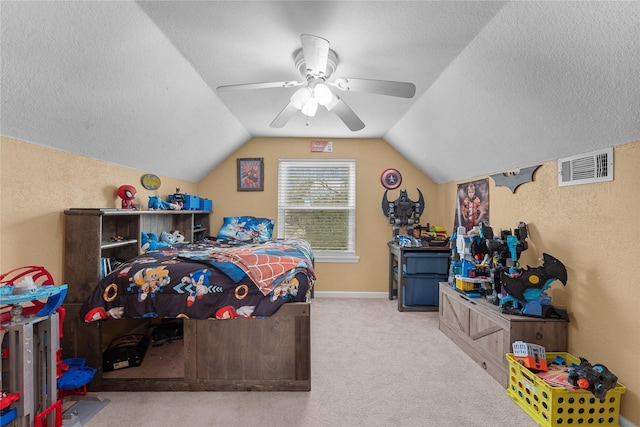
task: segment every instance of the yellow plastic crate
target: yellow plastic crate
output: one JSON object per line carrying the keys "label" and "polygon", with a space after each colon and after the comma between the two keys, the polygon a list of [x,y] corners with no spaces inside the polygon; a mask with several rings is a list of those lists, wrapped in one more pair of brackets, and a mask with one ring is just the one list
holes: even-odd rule
{"label": "yellow plastic crate", "polygon": [[481,289],[484,283],[489,283],[490,279],[486,277],[467,278],[460,276],[455,276],[456,282],[456,288],[464,292],[472,291]]}
{"label": "yellow plastic crate", "polygon": [[[509,385],[506,393],[535,421],[541,426],[601,425],[610,426],[619,426],[619,417],[621,396],[626,390],[625,386],[618,382],[615,388],[608,391],[604,403],[594,396],[589,390],[573,390],[562,387],[555,387],[548,384],[516,360],[511,352],[505,356],[509,364]],[[560,353],[546,352],[547,363],[552,363],[558,355],[564,358],[567,364],[580,364],[580,359],[567,353]]]}

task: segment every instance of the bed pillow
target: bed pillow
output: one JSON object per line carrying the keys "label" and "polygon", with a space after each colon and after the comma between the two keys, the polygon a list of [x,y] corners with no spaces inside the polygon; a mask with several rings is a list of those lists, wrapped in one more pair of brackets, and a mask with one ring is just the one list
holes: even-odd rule
{"label": "bed pillow", "polygon": [[274,220],[266,218],[260,218],[250,217],[245,227],[248,230],[252,237],[252,240],[257,241],[265,241],[271,239],[274,227]]}
{"label": "bed pillow", "polygon": [[223,217],[223,223],[218,233],[217,237],[221,238],[237,240],[250,240],[247,236],[245,226],[247,222],[250,217],[244,216],[233,216],[229,217]]}
{"label": "bed pillow", "polygon": [[244,241],[262,241],[271,239],[274,226],[274,221],[267,218],[256,218],[252,216],[235,216],[231,217],[224,217],[222,225],[218,233],[218,238],[230,239]]}

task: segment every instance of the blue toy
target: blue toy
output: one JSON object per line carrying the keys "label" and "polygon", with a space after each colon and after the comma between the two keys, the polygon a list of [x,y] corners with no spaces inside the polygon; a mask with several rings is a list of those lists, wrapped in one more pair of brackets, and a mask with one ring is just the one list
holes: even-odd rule
{"label": "blue toy", "polygon": [[149,210],[181,210],[181,205],[177,203],[170,203],[161,199],[160,197],[156,196],[149,196],[149,200],[148,205]]}
{"label": "blue toy", "polygon": [[176,235],[173,234],[165,231],[163,231],[160,236],[160,241],[165,243],[171,246],[177,243],[177,239]]}
{"label": "blue toy", "polygon": [[153,233],[147,233],[141,232],[141,246],[142,252],[145,252],[157,250],[171,246],[166,242],[161,242],[157,234]]}

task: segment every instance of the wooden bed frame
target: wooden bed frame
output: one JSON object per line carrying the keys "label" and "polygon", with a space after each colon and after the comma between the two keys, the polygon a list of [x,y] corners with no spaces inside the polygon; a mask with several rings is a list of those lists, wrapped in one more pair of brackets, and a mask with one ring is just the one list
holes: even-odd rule
{"label": "wooden bed frame", "polygon": [[[270,318],[214,320],[183,320],[183,366],[179,374],[161,378],[153,377],[138,378],[103,375],[102,354],[112,339],[132,332],[132,326],[149,324],[149,320],[132,319],[106,320],[85,323],[79,314],[83,303],[91,294],[101,275],[100,259],[107,256],[128,259],[140,254],[140,231],[184,230],[187,240],[194,241],[208,230],[210,211],[133,211],[118,209],[71,209],[65,211],[65,234],[64,281],[70,285],[65,300],[66,320],[61,319],[64,328],[61,336],[62,358],[84,358],[88,367],[96,368],[97,372],[87,389],[94,391],[166,391],[261,390],[310,391],[310,303],[286,303]],[[129,236],[128,240],[113,242],[109,238],[116,235]],[[126,368],[127,375],[139,375],[136,368]],[[156,377],[170,368],[153,369]]]}
{"label": "wooden bed frame", "polygon": [[[79,304],[66,305],[67,317],[62,343],[64,357],[77,357],[87,359],[87,366],[99,369],[88,388],[92,391],[311,391],[310,342],[310,303],[286,303],[275,314],[267,318],[211,320],[184,320],[184,378],[107,378],[102,373],[102,330],[105,322],[121,322],[121,320],[108,320],[85,323],[79,317]],[[83,339],[80,343],[75,337],[82,335]]]}

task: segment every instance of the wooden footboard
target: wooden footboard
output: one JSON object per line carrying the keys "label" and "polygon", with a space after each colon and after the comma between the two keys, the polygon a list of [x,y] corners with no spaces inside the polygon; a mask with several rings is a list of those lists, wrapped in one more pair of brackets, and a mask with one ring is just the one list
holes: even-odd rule
{"label": "wooden footboard", "polygon": [[310,386],[310,353],[309,308],[308,304],[287,304],[282,306],[274,316],[263,319],[238,319],[230,321],[188,321],[185,325],[185,379],[212,384],[216,389],[233,390],[255,390],[259,389],[278,390],[308,390]]}
{"label": "wooden footboard", "polygon": [[283,305],[272,317],[260,319],[205,320],[184,320],[184,378],[101,378],[101,390],[110,391],[309,391],[311,387],[310,344],[310,303],[290,303]]}

